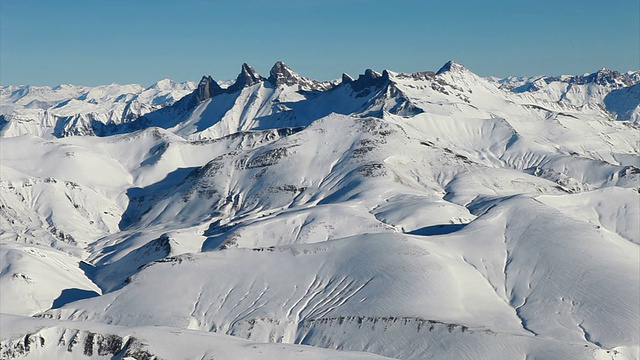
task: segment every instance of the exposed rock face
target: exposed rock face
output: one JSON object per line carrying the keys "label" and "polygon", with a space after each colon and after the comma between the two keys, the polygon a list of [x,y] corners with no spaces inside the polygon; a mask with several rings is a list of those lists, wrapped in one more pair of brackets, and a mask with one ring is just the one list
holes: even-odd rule
{"label": "exposed rock face", "polygon": [[233,93],[239,91],[244,88],[265,80],[248,64],[243,63],[241,72],[237,77],[236,82],[224,90],[211,76],[203,76],[199,83],[197,88],[190,94],[186,104],[188,108],[193,108],[204,101],[223,93]]}
{"label": "exposed rock face", "polygon": [[47,328],[32,334],[27,334],[22,338],[10,340],[3,340],[0,345],[0,359],[14,359],[26,357],[43,350],[45,346],[49,347],[49,351],[56,352],[50,349],[56,347],[66,348],[67,353],[79,356],[93,357],[97,356],[101,357],[121,354],[118,358],[151,359],[159,359],[156,355],[150,352],[147,345],[142,341],[132,336],[123,337],[119,335],[94,333],[90,331],[60,328]]}
{"label": "exposed rock face", "polygon": [[229,92],[235,92],[241,90],[241,89],[255,84],[266,80],[258,73],[252,67],[246,63],[243,63],[241,71],[237,78],[235,83],[226,89]]}
{"label": "exposed rock face", "polygon": [[347,84],[353,82],[354,80],[351,76],[345,73],[343,73],[341,79],[342,84]]}
{"label": "exposed rock face", "polygon": [[299,91],[321,91],[330,89],[334,86],[332,83],[313,80],[301,76],[281,61],[277,61],[270,71],[270,75],[268,81],[275,86],[297,86]]}
{"label": "exposed rock face", "polygon": [[222,89],[223,90],[211,76],[203,76],[201,80],[198,85],[198,88],[195,90],[196,102],[200,103],[218,94],[222,93]]}
{"label": "exposed rock face", "polygon": [[581,84],[595,83],[596,84],[606,86],[612,86],[616,87],[629,86],[633,85],[635,82],[628,74],[622,73],[605,68],[591,74],[580,76],[571,77],[569,81],[570,83]]}
{"label": "exposed rock face", "polygon": [[371,69],[367,69],[364,74],[360,75],[357,80],[350,82],[351,87],[356,91],[360,91],[370,87],[374,87],[378,88],[386,84],[389,80],[389,74],[386,70],[381,74],[378,73]]}
{"label": "exposed rock face", "polygon": [[288,67],[288,66],[281,61],[277,61],[274,65],[270,71],[270,75],[268,81],[277,86],[280,85],[295,85],[299,83],[301,79],[300,75],[299,75]]}

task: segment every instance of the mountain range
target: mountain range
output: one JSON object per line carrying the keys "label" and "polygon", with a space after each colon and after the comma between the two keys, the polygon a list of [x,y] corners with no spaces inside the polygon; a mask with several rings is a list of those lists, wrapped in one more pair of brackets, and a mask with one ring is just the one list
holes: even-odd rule
{"label": "mountain range", "polygon": [[640,156],[640,71],[619,72],[606,69],[579,76],[483,78],[451,60],[438,70],[412,73],[367,70],[356,78],[346,74],[333,81],[317,81],[302,76],[278,61],[265,78],[245,63],[234,81],[217,81],[206,75],[198,83],[163,80],[147,88],[139,85],[73,86],[0,86],[0,358],[4,359],[283,358],[512,359],[639,359],[640,346]]}

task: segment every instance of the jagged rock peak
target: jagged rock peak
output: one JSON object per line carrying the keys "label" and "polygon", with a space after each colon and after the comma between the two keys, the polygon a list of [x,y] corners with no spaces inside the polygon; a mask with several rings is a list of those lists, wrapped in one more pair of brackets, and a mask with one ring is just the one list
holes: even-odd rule
{"label": "jagged rock peak", "polygon": [[264,81],[265,79],[247,63],[243,63],[241,71],[237,78],[235,83],[227,89],[234,91]]}
{"label": "jagged rock peak", "polygon": [[203,76],[200,81],[198,85],[199,86],[200,86],[209,82],[213,80],[211,76],[203,75]]}
{"label": "jagged rock peak", "polygon": [[277,61],[271,69],[270,74],[268,81],[275,85],[294,85],[299,83],[301,79],[300,75],[287,66],[283,61]]}
{"label": "jagged rock peak", "polygon": [[451,60],[446,63],[437,71],[436,75],[439,75],[446,72],[458,72],[467,71],[467,70],[463,65],[458,63]]}
{"label": "jagged rock peak", "polygon": [[217,83],[211,76],[203,76],[198,85],[197,89],[195,91],[197,104],[212,97],[222,92],[222,89]]}
{"label": "jagged rock peak", "polygon": [[366,69],[364,74],[364,78],[373,79],[380,77],[381,75],[375,71],[371,69]]}
{"label": "jagged rock peak", "polygon": [[584,84],[593,83],[605,86],[610,85],[629,86],[634,84],[633,80],[628,74],[615,71],[611,70],[607,68],[603,68],[592,74],[587,74],[580,76],[573,77],[570,81],[579,84]]}
{"label": "jagged rock peak", "polygon": [[270,71],[270,75],[267,80],[276,87],[284,85],[291,86],[297,86],[298,91],[323,91],[332,88],[335,84],[325,81],[318,81],[303,77],[294,71],[283,62],[281,61],[277,61]]}
{"label": "jagged rock peak", "polygon": [[343,73],[342,76],[341,81],[343,84],[347,84],[353,82],[354,80],[351,76],[346,73]]}
{"label": "jagged rock peak", "polygon": [[381,74],[371,69],[366,69],[364,74],[359,75],[358,79],[354,81],[350,82],[351,87],[356,91],[360,91],[366,88],[373,87],[379,87],[385,84],[389,79],[389,73],[390,72],[386,71]]}

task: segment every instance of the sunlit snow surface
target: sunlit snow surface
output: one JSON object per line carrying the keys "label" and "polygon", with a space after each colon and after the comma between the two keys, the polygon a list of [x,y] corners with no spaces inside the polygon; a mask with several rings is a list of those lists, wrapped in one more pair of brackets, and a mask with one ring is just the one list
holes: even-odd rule
{"label": "sunlit snow surface", "polygon": [[147,89],[137,85],[51,88],[3,87],[0,151],[0,302],[1,358],[144,358],[362,358],[383,356],[404,359],[639,359],[640,342],[640,190],[637,72],[621,74],[603,70],[584,77],[484,79],[452,62],[437,73],[368,73],[341,83],[319,83],[303,78],[281,64],[273,82],[253,74],[259,81],[234,91],[221,88],[195,101],[196,84],[164,80]]}

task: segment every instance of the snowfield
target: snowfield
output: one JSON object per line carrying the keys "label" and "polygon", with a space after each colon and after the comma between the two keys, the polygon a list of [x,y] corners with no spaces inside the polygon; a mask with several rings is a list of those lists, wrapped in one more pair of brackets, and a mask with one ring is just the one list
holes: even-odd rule
{"label": "snowfield", "polygon": [[582,76],[488,79],[477,76],[460,64],[449,62],[436,72],[402,73],[369,70],[355,79],[344,73],[340,81],[320,82],[304,78],[279,61],[265,78],[245,63],[235,82],[217,82],[207,75],[197,84],[163,80],[148,88],[136,85],[33,87],[1,86],[0,145],[0,359],[274,358],[279,359],[387,358],[408,359],[640,359],[640,240],[639,71],[622,73],[604,69]]}

